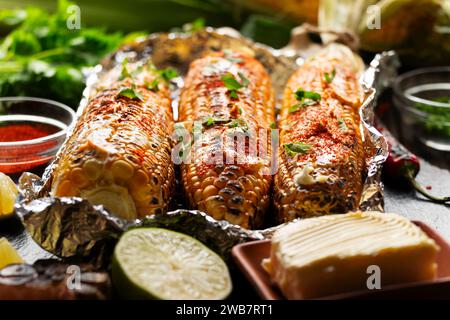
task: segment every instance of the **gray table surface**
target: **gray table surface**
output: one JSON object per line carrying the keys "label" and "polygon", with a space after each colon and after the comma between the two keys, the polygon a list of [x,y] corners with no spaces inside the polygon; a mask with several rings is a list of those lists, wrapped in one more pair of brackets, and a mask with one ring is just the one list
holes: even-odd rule
{"label": "gray table surface", "polygon": [[[385,211],[403,215],[413,220],[419,220],[428,224],[434,228],[447,239],[450,241],[450,205],[445,205],[432,203],[421,195],[412,190],[398,189],[390,185],[385,185]],[[439,196],[450,196],[450,171],[446,169],[442,169],[431,164],[421,158],[421,170],[416,180],[424,186],[429,186],[433,187],[428,191]]]}

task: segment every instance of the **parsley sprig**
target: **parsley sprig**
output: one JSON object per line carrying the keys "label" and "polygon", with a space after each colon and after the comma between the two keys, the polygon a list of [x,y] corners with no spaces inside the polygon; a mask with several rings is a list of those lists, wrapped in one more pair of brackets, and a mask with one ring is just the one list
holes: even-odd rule
{"label": "parsley sprig", "polygon": [[327,71],[324,75],[324,77],[327,83],[331,83],[333,80],[336,74],[336,69],[333,69],[330,75]]}
{"label": "parsley sprig", "polygon": [[304,90],[300,87],[294,94],[296,98],[299,103],[293,105],[287,110],[290,112],[294,112],[302,108],[310,106],[315,105],[321,100],[321,95],[318,93],[312,91],[308,91]]}
{"label": "parsley sprig", "polygon": [[348,130],[348,128],[344,119],[342,118],[338,118],[337,121],[338,119],[340,129],[345,132],[349,131]]}
{"label": "parsley sprig", "polygon": [[142,95],[137,91],[135,86],[134,84],[130,87],[122,87],[119,89],[119,93],[116,95],[119,97],[124,97],[132,99],[136,99],[142,101],[143,99]]}
{"label": "parsley sprig", "polygon": [[312,147],[311,145],[301,142],[294,142],[290,143],[284,144],[284,148],[285,152],[288,156],[294,157],[297,154],[306,154]]}
{"label": "parsley sprig", "polygon": [[[158,93],[159,89],[159,85],[161,79],[162,80],[168,83],[173,79],[179,76],[177,70],[171,67],[169,67],[164,69],[158,70],[156,70],[158,77],[154,79],[151,83],[147,83],[146,85],[148,89]],[[154,67],[153,67],[153,68],[157,69]]]}
{"label": "parsley sprig", "polygon": [[241,89],[248,86],[249,82],[249,81],[245,76],[245,75],[240,72],[239,71],[238,75],[240,79],[240,83],[233,74],[229,73],[224,74],[221,78],[222,81],[230,94],[230,97],[235,99],[239,98],[238,97],[237,91]]}

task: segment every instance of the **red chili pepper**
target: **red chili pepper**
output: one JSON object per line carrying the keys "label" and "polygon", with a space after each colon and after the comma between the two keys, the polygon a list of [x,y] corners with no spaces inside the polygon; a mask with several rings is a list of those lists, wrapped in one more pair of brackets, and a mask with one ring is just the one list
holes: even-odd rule
{"label": "red chili pepper", "polygon": [[386,176],[393,180],[402,180],[406,181],[418,192],[427,198],[438,203],[443,203],[450,202],[450,197],[437,197],[430,194],[418,183],[415,179],[420,169],[420,163],[417,157],[396,140],[392,135],[385,127],[378,123],[376,128],[383,134],[387,141],[389,149],[389,154],[383,169],[385,176]]}

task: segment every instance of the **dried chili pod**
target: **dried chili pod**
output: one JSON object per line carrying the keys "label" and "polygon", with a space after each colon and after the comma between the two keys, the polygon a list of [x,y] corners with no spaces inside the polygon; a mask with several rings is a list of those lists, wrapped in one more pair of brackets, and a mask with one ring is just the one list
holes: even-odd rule
{"label": "dried chili pod", "polygon": [[388,129],[378,122],[377,124],[377,128],[384,136],[388,142],[389,154],[384,166],[383,171],[385,176],[392,180],[399,181],[406,181],[418,192],[432,201],[438,203],[450,203],[450,197],[439,197],[429,194],[415,179],[415,178],[420,170],[420,163],[418,158],[404,146],[398,142],[388,130]]}

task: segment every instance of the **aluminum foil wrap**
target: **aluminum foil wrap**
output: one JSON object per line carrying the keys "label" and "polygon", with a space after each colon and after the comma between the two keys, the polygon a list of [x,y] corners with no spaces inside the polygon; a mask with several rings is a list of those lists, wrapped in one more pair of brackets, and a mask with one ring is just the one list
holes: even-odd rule
{"label": "aluminum foil wrap", "polygon": [[[93,262],[97,264],[105,265],[110,257],[114,244],[123,232],[128,229],[142,226],[155,227],[163,227],[188,234],[203,242],[228,260],[231,248],[238,243],[269,238],[279,226],[275,226],[265,230],[250,231],[224,221],[217,221],[206,214],[198,211],[181,209],[148,217],[142,220],[126,221],[112,216],[101,206],[90,205],[87,201],[79,198],[55,198],[49,196],[53,168],[58,165],[59,154],[47,168],[42,178],[26,173],[21,178],[19,184],[22,196],[16,206],[16,210],[33,239],[46,250],[62,258]],[[243,37],[235,30],[228,28],[214,29],[208,28],[203,31],[195,33],[170,33],[154,34],[134,44],[122,48],[105,60],[103,64],[95,67],[87,82],[87,86],[77,114],[81,114],[101,73],[107,70],[121,65],[123,59],[134,60],[151,59],[158,68],[175,67],[182,74],[186,73],[189,63],[209,50],[234,49],[247,51],[258,59],[265,67],[271,76],[274,88],[279,95],[278,100],[289,77],[303,62],[305,57],[315,52],[321,46],[309,43],[306,37],[308,30],[299,27],[293,31],[292,41],[285,48],[278,50],[251,41]],[[383,211],[383,189],[380,179],[381,167],[387,156],[388,151],[386,141],[372,125],[374,114],[373,109],[377,81],[385,72],[392,73],[393,64],[385,62],[396,57],[389,55],[378,55],[367,70],[362,74],[361,81],[366,93],[366,99],[361,109],[361,125],[367,157],[366,163],[367,173],[359,209]],[[173,106],[175,118],[177,117],[178,95],[183,83],[182,77],[177,77],[173,94]],[[180,204],[175,203],[173,208],[180,208]],[[69,128],[68,135],[73,131]]]}

